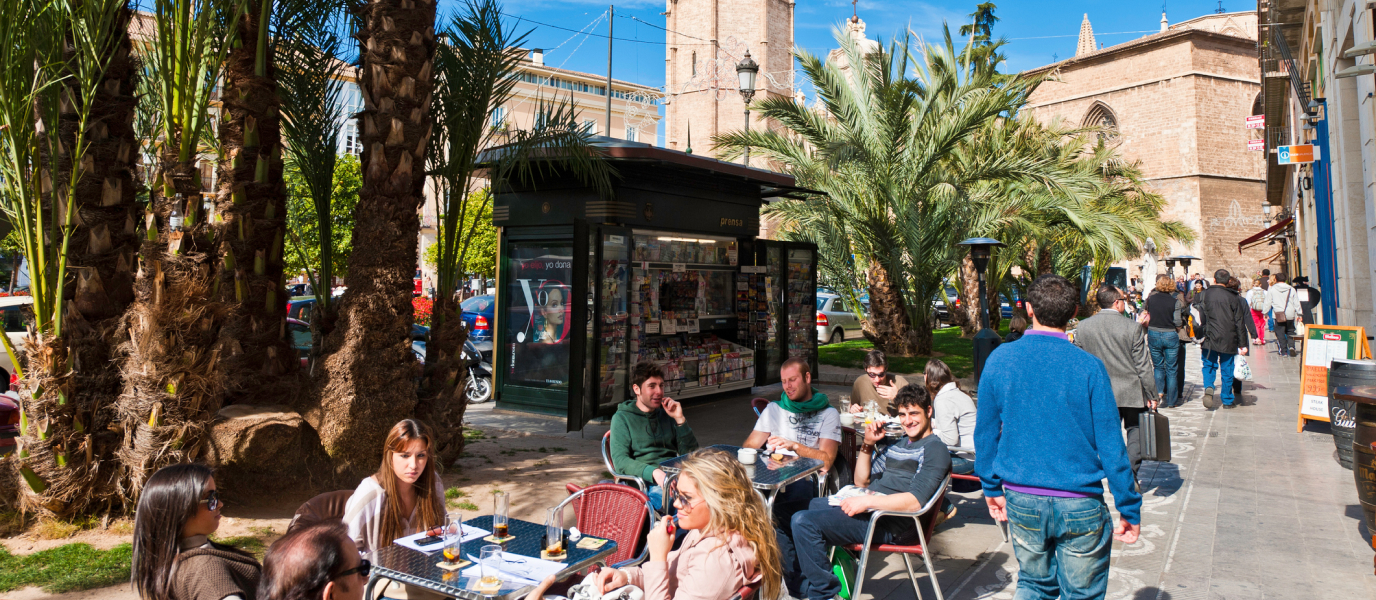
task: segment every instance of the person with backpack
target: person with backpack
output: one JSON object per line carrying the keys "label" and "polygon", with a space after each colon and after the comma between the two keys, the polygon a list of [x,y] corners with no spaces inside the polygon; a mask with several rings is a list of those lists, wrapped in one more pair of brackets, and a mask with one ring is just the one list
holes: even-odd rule
{"label": "person with backpack", "polygon": [[[1201,342],[1203,364],[1202,373],[1205,390],[1203,402],[1207,410],[1218,408],[1219,395],[1224,409],[1231,409],[1236,405],[1233,384],[1234,359],[1237,355],[1247,355],[1247,341],[1249,337],[1245,322],[1250,315],[1244,316],[1241,302],[1236,291],[1228,286],[1231,275],[1226,269],[1218,269],[1214,275],[1215,284],[1196,296],[1195,304],[1201,317],[1195,334],[1204,338]],[[1221,388],[1215,396],[1215,373],[1221,376]]]}
{"label": "person with backpack", "polygon": [[1265,345],[1266,319],[1265,312],[1267,304],[1267,290],[1263,287],[1261,278],[1251,280],[1252,286],[1245,295],[1258,336],[1252,341],[1253,345]]}
{"label": "person with backpack", "polygon": [[1273,275],[1274,280],[1269,291],[1269,304],[1275,323],[1275,331],[1280,356],[1289,356],[1293,354],[1292,337],[1295,331],[1295,321],[1298,317],[1301,307],[1300,294],[1286,282],[1283,274]]}

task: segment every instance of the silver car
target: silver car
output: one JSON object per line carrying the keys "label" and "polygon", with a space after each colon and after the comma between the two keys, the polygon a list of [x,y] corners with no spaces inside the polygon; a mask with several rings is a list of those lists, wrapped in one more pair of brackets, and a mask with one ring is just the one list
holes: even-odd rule
{"label": "silver car", "polygon": [[834,293],[818,293],[816,298],[817,304],[817,334],[819,344],[836,343],[846,340],[863,338],[861,315],[850,309],[846,300]]}

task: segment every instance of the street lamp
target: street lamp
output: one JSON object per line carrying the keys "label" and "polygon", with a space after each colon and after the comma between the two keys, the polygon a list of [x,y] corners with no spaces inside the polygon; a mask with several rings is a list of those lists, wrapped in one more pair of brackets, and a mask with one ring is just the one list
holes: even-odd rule
{"label": "street lamp", "polygon": [[[759,70],[758,64],[752,59],[748,50],[747,50],[742,61],[736,65],[739,83],[739,88],[745,107],[744,113],[745,117],[745,132],[750,130],[750,114],[749,105],[756,90],[756,76]],[[749,167],[749,146],[745,148],[744,161],[745,166]]]}
{"label": "street lamp", "polygon": [[1001,341],[998,333],[990,329],[989,312],[987,298],[985,273],[993,247],[1004,247],[1005,244],[990,238],[969,238],[956,245],[969,246],[971,259],[978,274],[981,329],[973,339],[974,353],[974,376],[977,386],[980,379],[983,367],[988,357]]}

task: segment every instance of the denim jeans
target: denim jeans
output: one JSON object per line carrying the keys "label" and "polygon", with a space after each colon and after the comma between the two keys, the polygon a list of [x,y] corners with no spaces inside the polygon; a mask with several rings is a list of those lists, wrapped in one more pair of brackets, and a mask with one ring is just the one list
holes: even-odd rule
{"label": "denim jeans", "polygon": [[780,550],[784,574],[784,583],[790,594],[796,597],[802,597],[803,571],[800,565],[800,551],[795,549],[796,541],[793,536],[792,519],[794,515],[810,508],[810,503],[820,499],[826,505],[827,498],[816,498],[816,483],[808,479],[803,479],[788,486],[781,490],[776,497],[772,508],[776,537]]}
{"label": "denim jeans", "polygon": [[[796,552],[801,570],[801,589],[793,596],[813,600],[831,600],[840,592],[840,583],[833,573],[827,546],[841,546],[864,543],[871,515],[867,512],[851,517],[846,515],[840,507],[830,506],[826,497],[812,499],[807,510],[798,512],[791,518],[792,544],[796,544]],[[911,518],[887,517],[875,529],[873,542],[888,544],[912,544],[918,537]],[[790,580],[789,568],[796,568],[785,562],[785,581]]]}
{"label": "denim jeans", "polygon": [[1202,367],[1203,385],[1206,389],[1215,387],[1214,383],[1216,373],[1221,376],[1221,386],[1217,386],[1223,405],[1230,405],[1234,404],[1233,381],[1234,364],[1236,355],[1204,349],[1202,353]]}
{"label": "denim jeans", "polygon": [[647,495],[652,506],[657,512],[663,513],[663,504],[664,490],[661,486],[653,485],[647,489]]}
{"label": "denim jeans", "polygon": [[951,454],[951,469],[952,473],[961,475],[972,474],[974,469],[974,461],[963,457]]}
{"label": "denim jeans", "polygon": [[1019,569],[1015,600],[1051,600],[1059,597],[1065,600],[1104,598],[1108,584],[1112,535],[1109,512],[1102,497],[1068,498],[1031,495],[1005,489],[1006,506],[1013,546]]}
{"label": "denim jeans", "polygon": [[1179,335],[1173,332],[1148,331],[1149,352],[1154,366],[1155,383],[1158,394],[1164,394],[1163,406],[1172,406],[1178,401],[1179,389],[1176,384],[1176,363],[1179,358]]}

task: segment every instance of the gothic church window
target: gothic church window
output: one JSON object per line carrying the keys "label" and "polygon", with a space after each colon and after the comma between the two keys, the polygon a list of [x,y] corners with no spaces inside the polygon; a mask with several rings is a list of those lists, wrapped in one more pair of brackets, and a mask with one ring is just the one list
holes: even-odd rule
{"label": "gothic church window", "polygon": [[1117,119],[1111,110],[1104,104],[1096,101],[1091,107],[1081,125],[1088,127],[1097,127],[1102,129],[1103,131],[1099,133],[1099,138],[1106,141],[1117,137],[1119,128]]}

